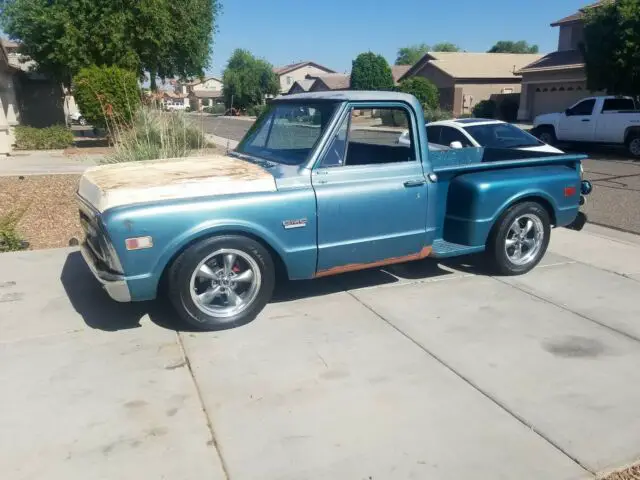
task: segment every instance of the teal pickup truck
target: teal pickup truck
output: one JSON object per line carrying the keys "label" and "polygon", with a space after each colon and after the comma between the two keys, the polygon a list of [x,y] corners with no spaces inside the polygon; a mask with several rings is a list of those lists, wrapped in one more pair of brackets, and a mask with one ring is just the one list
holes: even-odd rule
{"label": "teal pickup truck", "polygon": [[[112,298],[118,301],[141,301],[168,295],[183,320],[200,329],[226,328],[252,321],[270,300],[278,273],[291,280],[315,278],[431,257],[436,259],[486,251],[497,274],[510,275],[524,274],[538,264],[547,249],[552,227],[582,228],[587,218],[578,210],[592,186],[581,178],[581,156],[509,149],[473,148],[430,148],[421,106],[413,96],[390,92],[343,91],[290,95],[274,99],[234,151],[208,156],[102,166],[88,170],[80,180],[78,195],[81,221],[87,236],[81,249],[88,266]],[[396,141],[403,131],[409,130],[407,144]]]}

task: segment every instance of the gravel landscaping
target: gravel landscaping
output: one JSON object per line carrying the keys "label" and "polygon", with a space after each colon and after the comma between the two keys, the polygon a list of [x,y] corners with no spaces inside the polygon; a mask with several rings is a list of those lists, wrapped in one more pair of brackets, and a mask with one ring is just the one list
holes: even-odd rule
{"label": "gravel landscaping", "polygon": [[80,239],[82,234],[75,197],[80,175],[36,175],[32,176],[20,176],[0,177],[0,217],[12,212],[25,210],[17,226],[17,231],[29,244],[29,249],[39,249],[64,247],[69,245],[70,239],[75,238]]}

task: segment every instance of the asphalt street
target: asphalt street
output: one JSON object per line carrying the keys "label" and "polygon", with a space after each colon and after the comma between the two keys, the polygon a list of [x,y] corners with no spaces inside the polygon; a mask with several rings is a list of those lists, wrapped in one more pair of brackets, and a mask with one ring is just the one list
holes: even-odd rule
{"label": "asphalt street", "polygon": [[[640,233],[640,161],[632,160],[625,156],[623,151],[613,151],[609,148],[577,146],[565,150],[577,153],[586,153],[591,158],[584,162],[585,177],[593,182],[595,187],[584,209],[588,216],[590,222],[630,232]],[[207,116],[198,116],[197,121],[201,123],[206,133],[234,140],[240,140],[253,123],[245,119]]]}

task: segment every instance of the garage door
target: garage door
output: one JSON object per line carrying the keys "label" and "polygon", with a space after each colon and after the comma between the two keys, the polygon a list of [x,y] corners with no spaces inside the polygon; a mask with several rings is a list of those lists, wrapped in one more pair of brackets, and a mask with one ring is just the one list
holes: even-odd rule
{"label": "garage door", "polygon": [[534,87],[532,105],[532,111],[533,117],[544,113],[559,112],[564,110],[582,98],[593,95],[585,87],[584,82],[574,82],[576,83],[556,84],[542,84]]}

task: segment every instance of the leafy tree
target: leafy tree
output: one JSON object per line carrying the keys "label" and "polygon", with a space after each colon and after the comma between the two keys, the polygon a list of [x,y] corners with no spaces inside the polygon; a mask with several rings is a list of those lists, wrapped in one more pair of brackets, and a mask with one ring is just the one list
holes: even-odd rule
{"label": "leafy tree", "polygon": [[458,52],[460,51],[460,47],[450,42],[443,42],[435,44],[432,48],[431,51],[436,52]]}
{"label": "leafy tree", "polygon": [[2,27],[9,36],[21,41],[23,53],[35,61],[41,71],[52,75],[68,85],[71,79],[81,68],[93,65],[113,65],[136,71],[140,77],[145,72],[150,72],[151,84],[154,89],[156,78],[201,76],[208,65],[216,19],[220,10],[219,0],[118,0],[4,0],[2,8]]}
{"label": "leafy tree", "polygon": [[402,92],[411,94],[415,96],[423,106],[425,109],[435,109],[439,107],[439,91],[434,83],[422,77],[411,77],[404,80],[400,83],[399,90]]}
{"label": "leafy tree", "polygon": [[498,41],[492,48],[488,50],[488,53],[504,53],[527,54],[534,54],[539,52],[538,45],[529,45],[527,41],[522,40],[517,42],[511,41]]}
{"label": "leafy tree", "polygon": [[395,65],[412,65],[416,63],[422,56],[430,50],[429,45],[422,43],[400,48],[397,52],[397,56],[395,61]]}
{"label": "leafy tree", "polygon": [[236,49],[230,58],[223,74],[223,94],[226,106],[244,110],[263,103],[265,95],[274,95],[278,93],[280,86],[271,64],[261,59],[255,58],[248,50]]}
{"label": "leafy tree", "polygon": [[588,88],[593,91],[605,90],[611,94],[623,94],[636,96],[640,95],[640,3],[636,0],[619,0],[615,2],[603,2],[596,7],[585,10],[585,19],[584,42],[582,49],[586,64],[587,84]]}
{"label": "leafy tree", "polygon": [[352,90],[394,90],[394,82],[391,69],[384,57],[372,52],[367,52],[359,55],[352,63],[352,68],[350,80]]}
{"label": "leafy tree", "polygon": [[113,127],[130,124],[133,117],[140,104],[140,93],[137,76],[135,72],[115,67],[103,67],[93,66],[82,69],[73,79],[74,89],[74,97],[83,116],[94,126],[104,127],[108,126]]}

